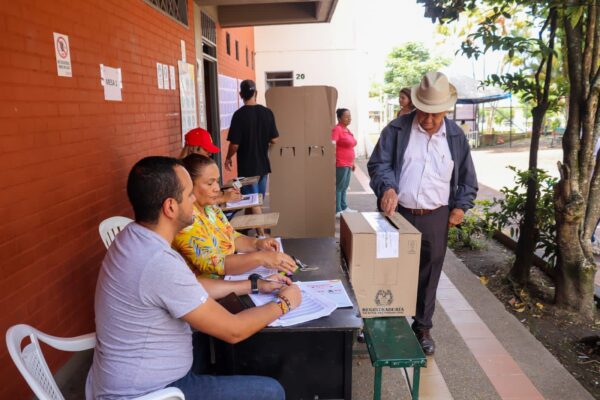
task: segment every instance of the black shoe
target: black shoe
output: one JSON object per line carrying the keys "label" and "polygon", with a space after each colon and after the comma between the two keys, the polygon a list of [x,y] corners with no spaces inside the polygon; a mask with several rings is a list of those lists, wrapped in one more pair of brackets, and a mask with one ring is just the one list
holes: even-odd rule
{"label": "black shoe", "polygon": [[430,330],[421,330],[423,331],[414,332],[417,338],[425,355],[433,355],[435,352],[435,343],[433,339],[430,334]]}

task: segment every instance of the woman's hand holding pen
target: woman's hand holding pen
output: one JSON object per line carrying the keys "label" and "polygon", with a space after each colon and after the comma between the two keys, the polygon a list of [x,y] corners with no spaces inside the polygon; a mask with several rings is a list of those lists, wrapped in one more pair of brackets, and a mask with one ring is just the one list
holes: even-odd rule
{"label": "woman's hand holding pen", "polygon": [[233,202],[240,201],[242,198],[241,192],[238,189],[230,188],[223,191],[223,200],[225,203],[229,202]]}
{"label": "woman's hand holding pen", "polygon": [[278,241],[272,238],[265,238],[263,239],[257,239],[255,246],[257,250],[272,251],[280,252],[280,246]]}
{"label": "woman's hand holding pen", "polygon": [[293,284],[292,283],[291,279],[286,276],[282,276],[281,274],[274,274],[267,277],[260,279],[257,281],[259,292],[264,293],[270,293],[287,287]]}
{"label": "woman's hand holding pen", "polygon": [[262,259],[262,265],[268,268],[273,268],[278,270],[287,274],[293,274],[296,270],[297,267],[295,261],[288,255],[284,253],[271,251],[264,251],[259,253]]}

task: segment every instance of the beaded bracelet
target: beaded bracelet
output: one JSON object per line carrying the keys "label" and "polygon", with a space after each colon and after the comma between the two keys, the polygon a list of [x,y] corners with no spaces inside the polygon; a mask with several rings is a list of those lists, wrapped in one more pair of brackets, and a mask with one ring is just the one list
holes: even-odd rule
{"label": "beaded bracelet", "polygon": [[286,296],[279,294],[277,297],[284,301],[286,304],[289,310],[292,310],[291,302],[290,301]]}
{"label": "beaded bracelet", "polygon": [[284,315],[288,313],[289,312],[289,308],[288,308],[286,303],[282,301],[273,301],[279,308],[282,312],[282,315]]}

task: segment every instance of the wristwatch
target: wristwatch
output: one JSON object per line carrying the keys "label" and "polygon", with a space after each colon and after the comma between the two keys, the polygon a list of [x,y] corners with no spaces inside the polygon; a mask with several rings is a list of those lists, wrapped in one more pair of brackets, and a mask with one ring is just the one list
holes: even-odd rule
{"label": "wristwatch", "polygon": [[258,286],[258,281],[261,277],[259,274],[255,273],[251,274],[248,278],[251,282],[251,293],[253,294],[257,294],[259,293]]}

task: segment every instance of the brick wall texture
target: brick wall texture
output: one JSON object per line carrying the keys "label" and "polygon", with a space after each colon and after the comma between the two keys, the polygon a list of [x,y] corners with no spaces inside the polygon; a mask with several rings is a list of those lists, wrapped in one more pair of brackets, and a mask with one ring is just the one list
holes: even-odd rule
{"label": "brick wall texture", "polygon": [[[183,26],[141,0],[88,0],[84,1],[54,0],[50,1],[7,1],[0,9],[0,216],[0,335],[12,325],[26,322],[51,335],[74,336],[94,331],[93,301],[96,278],[105,250],[98,233],[98,224],[105,218],[116,215],[132,216],[125,192],[127,174],[134,162],[147,155],[177,155],[181,149],[179,90],[159,90],[157,86],[156,62],[176,66],[181,55],[180,40],[186,40],[187,61],[196,60],[193,29]],[[5,341],[0,340],[0,399],[28,398],[31,393],[18,373],[7,352]],[[245,45],[253,46],[252,28],[230,30],[240,41],[240,61],[219,54],[220,71],[231,76],[253,77],[252,68],[245,68]],[[99,64],[122,68],[123,86],[123,102],[105,102],[100,79]],[[57,76],[52,32],[69,35],[73,78]],[[67,353],[51,351],[44,347],[46,357],[53,372],[70,357]],[[193,27],[192,1],[188,1],[189,26]],[[219,30],[219,48],[225,36]]]}

